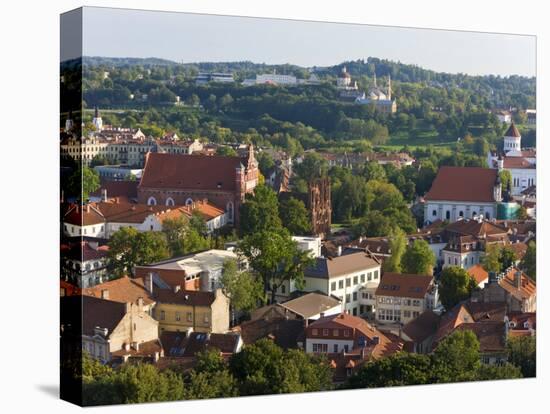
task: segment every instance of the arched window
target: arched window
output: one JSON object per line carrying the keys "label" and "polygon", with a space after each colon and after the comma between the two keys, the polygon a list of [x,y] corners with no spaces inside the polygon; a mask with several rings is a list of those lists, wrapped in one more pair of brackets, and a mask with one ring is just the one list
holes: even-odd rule
{"label": "arched window", "polygon": [[175,204],[174,200],[170,197],[168,197],[165,202],[166,206],[174,206]]}
{"label": "arched window", "polygon": [[226,212],[228,216],[229,220],[229,222],[233,222],[234,218],[234,208],[233,201],[232,203],[231,201],[227,203],[226,208]]}
{"label": "arched window", "polygon": [[147,205],[157,205],[157,201],[156,201],[155,197],[151,197],[153,196],[149,197],[148,202],[147,200]]}
{"label": "arched window", "polygon": [[459,214],[460,217],[464,217],[464,212],[462,211],[460,211]]}
{"label": "arched window", "polygon": [[193,202],[192,198],[188,198],[185,202],[185,205],[189,205],[193,204]]}
{"label": "arched window", "polygon": [[437,210],[434,209],[432,212],[432,216],[435,216],[433,217],[437,216]]}
{"label": "arched window", "polygon": [[477,215],[476,211],[473,211],[472,214],[472,218],[476,217]]}
{"label": "arched window", "polygon": [[490,213],[488,212],[485,213],[485,217],[488,221],[490,218]]}

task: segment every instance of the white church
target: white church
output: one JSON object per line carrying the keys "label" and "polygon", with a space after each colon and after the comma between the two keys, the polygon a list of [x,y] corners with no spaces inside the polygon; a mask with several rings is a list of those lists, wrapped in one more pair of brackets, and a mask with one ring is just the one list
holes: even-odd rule
{"label": "white church", "polygon": [[487,162],[490,168],[498,169],[499,171],[508,170],[512,176],[511,191],[513,196],[518,196],[523,191],[532,186],[536,186],[536,150],[533,148],[522,148],[521,143],[521,135],[516,126],[512,123],[503,137],[504,143],[502,153],[498,153],[489,152]]}

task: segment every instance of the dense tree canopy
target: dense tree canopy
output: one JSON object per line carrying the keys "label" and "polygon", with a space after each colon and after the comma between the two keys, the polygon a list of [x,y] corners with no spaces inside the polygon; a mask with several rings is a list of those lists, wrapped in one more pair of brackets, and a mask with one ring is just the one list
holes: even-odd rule
{"label": "dense tree canopy", "polygon": [[449,310],[461,301],[469,298],[472,292],[477,286],[476,282],[465,269],[455,266],[451,266],[444,268],[440,276],[439,289],[440,299],[445,309]]}

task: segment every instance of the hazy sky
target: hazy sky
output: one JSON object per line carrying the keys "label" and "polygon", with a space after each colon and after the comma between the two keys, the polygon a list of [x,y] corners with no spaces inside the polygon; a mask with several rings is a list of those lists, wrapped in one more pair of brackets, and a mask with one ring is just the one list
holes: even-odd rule
{"label": "hazy sky", "polygon": [[89,56],[128,57],[157,57],[182,62],[249,60],[256,63],[280,64],[289,63],[304,66],[326,66],[371,56],[418,65],[432,70],[456,73],[535,76],[536,41],[534,36],[527,36],[359,25],[204,15],[86,7],[84,11],[83,54]]}

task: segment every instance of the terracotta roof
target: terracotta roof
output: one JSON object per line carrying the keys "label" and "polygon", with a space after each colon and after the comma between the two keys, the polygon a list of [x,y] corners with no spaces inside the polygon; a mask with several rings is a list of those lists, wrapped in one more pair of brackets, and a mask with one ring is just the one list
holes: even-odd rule
{"label": "terracotta roof", "polygon": [[304,332],[304,321],[297,319],[287,319],[283,317],[274,317],[276,318],[264,319],[262,318],[244,322],[232,330],[240,333],[244,344],[251,344],[262,338],[270,338],[276,344],[284,349],[293,349],[298,347],[298,341],[303,340]]}
{"label": "terracotta roof", "polygon": [[465,236],[469,235],[478,237],[482,236],[483,237],[487,236],[504,235],[508,233],[508,230],[494,223],[484,220],[481,222],[471,219],[466,219],[457,221],[448,225],[444,230],[448,233],[454,233]]}
{"label": "terracotta roof", "polygon": [[199,352],[214,348],[225,354],[231,354],[236,351],[239,340],[238,334],[219,334],[213,333],[209,334],[205,333],[193,332],[188,336],[183,332],[173,332],[163,331],[160,338],[166,356],[171,357],[193,357]]}
{"label": "terracotta roof", "polygon": [[109,247],[106,245],[94,247],[87,241],[82,241],[78,243],[71,243],[64,249],[62,249],[62,255],[63,259],[77,260],[81,262],[102,259],[106,257],[108,253]]}
{"label": "terracotta roof", "polygon": [[129,199],[137,198],[137,187],[139,183],[137,180],[122,180],[112,181],[101,179],[100,184],[100,188],[92,193],[90,194],[94,196],[101,197],[102,193],[102,190],[107,190],[107,198],[118,197],[125,197]]}
{"label": "terracotta roof", "polygon": [[311,317],[341,305],[342,302],[333,297],[313,292],[280,304],[278,305],[299,315],[305,319],[309,319]]}
{"label": "terracotta roof", "polygon": [[526,243],[520,242],[515,242],[517,243],[512,243],[508,245],[505,246],[510,249],[515,253],[518,260],[520,260],[525,256],[528,246]]}
{"label": "terracotta roof", "polygon": [[113,357],[121,357],[125,356],[136,357],[153,357],[155,353],[159,352],[159,356],[163,351],[161,343],[157,338],[153,340],[139,343],[139,347],[138,350],[132,347],[128,350],[122,349],[112,352],[111,355]]}
{"label": "terracotta roof", "polygon": [[234,191],[236,187],[235,174],[237,169],[242,165],[246,165],[246,161],[239,157],[213,156],[178,154],[148,153],[139,187],[168,188],[179,188],[203,190],[217,189],[221,191]]}
{"label": "terracotta roof", "polygon": [[488,280],[488,273],[483,267],[481,264],[476,264],[467,270],[471,277],[473,277],[478,285],[483,282]]}
{"label": "terracotta roof", "polygon": [[519,131],[513,122],[512,122],[510,126],[504,135],[504,136],[509,137],[521,137],[521,135],[519,132]]}
{"label": "terracotta roof", "polygon": [[71,326],[72,329],[79,331],[81,326],[82,334],[89,335],[93,335],[95,327],[108,328],[108,337],[126,314],[126,304],[97,298],[89,296],[66,296],[61,298],[61,324],[65,327]]}
{"label": "terracotta roof", "polygon": [[465,323],[460,325],[455,329],[459,331],[468,330],[473,332],[479,340],[481,353],[485,353],[502,352],[506,351],[506,329],[505,322],[493,321],[483,321],[485,322]]}
{"label": "terracotta roof", "polygon": [[511,169],[536,169],[536,164],[530,162],[526,159],[522,157],[505,157],[503,161],[504,161],[504,168]]}
{"label": "terracotta roof", "polygon": [[435,349],[435,344],[451,333],[456,327],[464,323],[473,323],[474,319],[463,304],[458,304],[453,308],[445,313],[442,317],[434,339],[434,347]]}
{"label": "terracotta roof", "polygon": [[[511,312],[507,315],[510,322],[516,325],[513,329],[515,331],[523,331],[536,330],[536,312]],[[528,326],[525,325],[527,322]]]}
{"label": "terracotta roof", "polygon": [[105,218],[101,212],[97,209],[93,203],[90,203],[83,206],[75,204],[69,206],[69,207],[63,218],[63,222],[79,226],[87,226],[92,225],[101,224],[105,223]]}
{"label": "terracotta roof", "polygon": [[441,317],[430,310],[428,310],[423,312],[417,317],[406,324],[403,328],[403,332],[415,342],[422,342],[431,335],[435,335],[437,331],[438,325]]}
{"label": "terracotta roof", "polygon": [[316,258],[316,262],[314,266],[310,267],[305,270],[305,276],[315,278],[328,279],[339,276],[368,269],[373,269],[381,265],[368,254],[364,252],[355,252],[353,253],[347,254],[330,258]]}
{"label": "terracotta roof", "polygon": [[156,289],[154,292],[154,299],[159,303],[164,303],[180,305],[199,306],[210,306],[214,301],[216,296],[214,292],[192,291],[186,291],[180,290],[177,292],[171,289]]}
{"label": "terracotta roof", "polygon": [[516,285],[515,276],[516,272],[518,272],[518,269],[511,267],[506,273],[503,278],[499,281],[499,285],[513,296],[520,300],[523,299],[528,299],[535,295],[536,295],[536,283],[525,274],[526,273],[521,272],[521,285],[519,289]]}
{"label": "terracotta roof", "polygon": [[90,288],[84,288],[81,294],[98,298],[102,298],[102,291],[108,291],[108,300],[123,303],[131,302],[136,303],[138,298],[142,297],[144,305],[149,305],[155,303],[155,302],[143,284],[142,279],[131,279],[124,275],[124,277],[102,283]]}
{"label": "terracotta roof", "polygon": [[424,275],[389,273],[384,273],[377,289],[375,295],[380,296],[386,296],[412,298],[424,298],[433,282],[433,276]]}
{"label": "terracotta roof", "polygon": [[482,202],[495,202],[493,191],[498,174],[498,170],[494,169],[475,167],[457,167],[443,166],[439,170],[431,188],[424,198],[428,200],[463,201]]}
{"label": "terracotta roof", "polygon": [[96,208],[100,211],[108,222],[131,223],[143,223],[148,216],[157,213],[163,212],[175,208],[171,207],[155,205],[150,206],[145,204],[138,204],[123,202],[100,202],[95,204]]}

